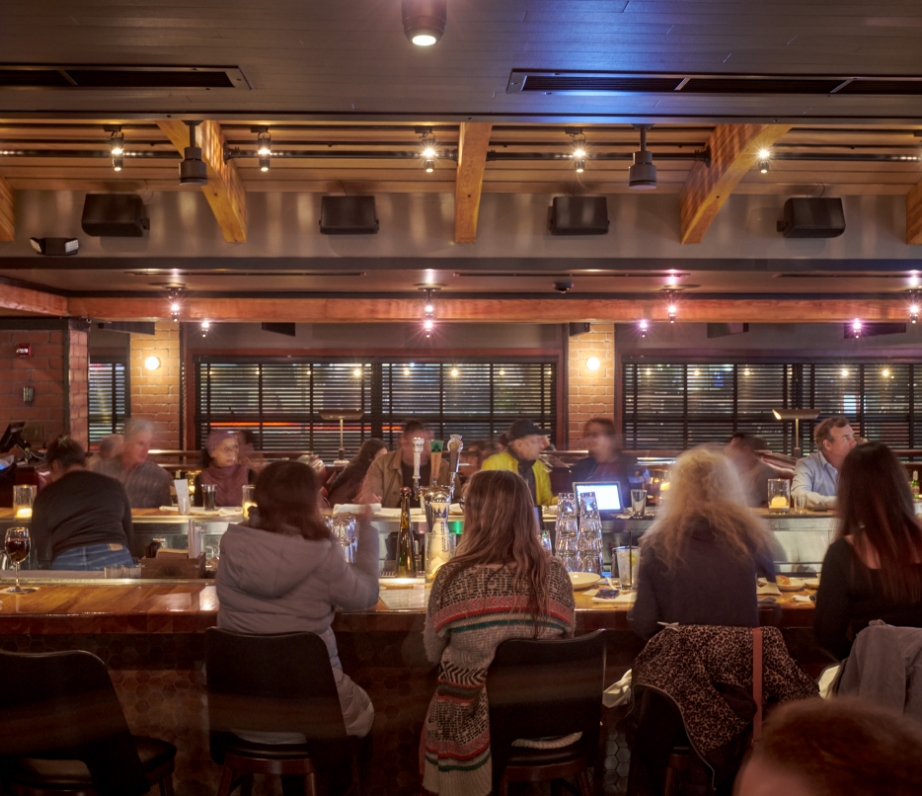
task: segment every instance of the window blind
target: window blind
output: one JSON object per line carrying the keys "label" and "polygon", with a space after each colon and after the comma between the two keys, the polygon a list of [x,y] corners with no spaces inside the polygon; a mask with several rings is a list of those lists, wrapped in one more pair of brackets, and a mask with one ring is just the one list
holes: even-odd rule
{"label": "window blind", "polygon": [[462,434],[465,440],[492,439],[506,430],[515,418],[527,417],[556,434],[557,361],[513,361],[417,362],[391,359],[356,361],[296,358],[270,361],[228,357],[199,357],[195,362],[196,396],[196,444],[201,448],[211,429],[225,428],[248,432],[256,448],[268,450],[312,450],[328,461],[337,457],[339,446],[339,422],[322,420],[321,411],[362,410],[362,420],[344,422],[344,446],[348,454],[354,453],[365,439],[379,436],[392,448],[396,445],[402,422],[413,416],[432,425],[436,438],[447,440],[450,434]]}
{"label": "window blind", "polygon": [[125,363],[116,361],[94,361],[89,364],[88,387],[88,410],[89,440],[92,444],[107,435],[121,432],[128,413],[128,395],[127,370]]}
{"label": "window blind", "polygon": [[[922,443],[922,405],[916,413],[917,380],[922,380],[922,364],[863,361],[856,363],[821,362],[803,363],[751,362],[715,363],[637,360],[624,359],[622,371],[623,430],[627,447],[638,449],[683,449],[707,442],[724,442],[738,430],[764,438],[772,450],[790,452],[794,446],[794,422],[774,420],[772,408],[816,408],[822,417],[845,415],[859,435],[899,448],[913,448]],[[801,447],[807,452],[814,450],[811,422],[801,423]]]}

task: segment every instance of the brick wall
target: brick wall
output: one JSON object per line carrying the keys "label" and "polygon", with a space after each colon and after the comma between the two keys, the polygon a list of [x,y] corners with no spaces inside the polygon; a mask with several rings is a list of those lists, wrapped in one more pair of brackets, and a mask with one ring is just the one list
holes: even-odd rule
{"label": "brick wall", "polygon": [[68,387],[67,391],[68,407],[68,433],[87,450],[89,444],[88,430],[88,334],[86,330],[71,328],[68,333]]}
{"label": "brick wall", "polygon": [[[179,323],[161,321],[156,323],[156,335],[152,336],[131,334],[130,362],[131,417],[151,420],[155,424],[154,448],[167,449],[180,449],[180,378],[181,372]],[[156,356],[162,362],[158,369],[152,371],[145,368],[145,360],[151,356]]]}
{"label": "brick wall", "polygon": [[[568,435],[567,448],[579,448],[583,424],[592,416],[603,416],[613,418],[615,409],[614,398],[615,362],[614,324],[592,324],[590,332],[568,339]],[[585,364],[590,357],[599,358],[600,366],[598,370],[590,371]]]}
{"label": "brick wall", "polygon": [[[67,399],[64,375],[64,349],[66,332],[62,330],[36,330],[14,331],[2,330],[0,334],[0,416],[4,429],[8,422],[21,421],[42,426],[40,443],[47,443],[65,431],[68,426],[65,404]],[[31,344],[32,356],[28,358],[17,357],[15,353],[16,345]],[[33,387],[35,392],[34,401],[30,404],[23,402],[23,389],[26,385]]]}

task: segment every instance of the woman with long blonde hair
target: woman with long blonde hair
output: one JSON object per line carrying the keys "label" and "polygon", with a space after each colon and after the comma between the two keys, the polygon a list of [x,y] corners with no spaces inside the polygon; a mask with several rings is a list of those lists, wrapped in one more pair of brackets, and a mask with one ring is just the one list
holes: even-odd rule
{"label": "woman with long blonde hair", "polygon": [[472,477],[465,501],[465,531],[455,556],[439,571],[432,588],[423,637],[428,658],[439,665],[438,687],[429,707],[421,741],[421,763],[424,789],[447,796],[485,796],[492,788],[488,701],[484,686],[498,644],[509,638],[553,638],[571,635],[574,627],[574,600],[569,576],[559,560],[548,556],[540,544],[533,501],[528,486],[518,474],[501,470],[478,472]]}
{"label": "woman with long blonde hair", "polygon": [[629,618],[634,630],[645,639],[654,635],[663,623],[756,627],[759,623],[755,581],[759,574],[774,579],[771,534],[746,505],[738,475],[729,460],[720,452],[701,447],[684,452],[671,469],[668,497],[658,511],[657,519],[643,537],[637,602]]}

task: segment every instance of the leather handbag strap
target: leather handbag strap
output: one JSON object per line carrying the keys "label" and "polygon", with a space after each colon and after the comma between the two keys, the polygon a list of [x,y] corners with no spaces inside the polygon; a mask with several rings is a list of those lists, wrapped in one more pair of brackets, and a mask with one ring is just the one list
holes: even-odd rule
{"label": "leather handbag strap", "polygon": [[763,712],[762,708],[763,700],[762,696],[763,686],[763,638],[761,628],[752,628],[753,646],[753,698],[756,705],[756,713],[753,720],[753,743],[761,739]]}

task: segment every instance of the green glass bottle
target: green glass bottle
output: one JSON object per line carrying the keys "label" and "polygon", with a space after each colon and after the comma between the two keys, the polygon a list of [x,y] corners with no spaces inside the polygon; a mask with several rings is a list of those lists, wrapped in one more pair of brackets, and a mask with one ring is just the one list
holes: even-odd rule
{"label": "green glass bottle", "polygon": [[416,559],[413,547],[413,537],[410,519],[410,506],[411,490],[404,486],[400,492],[400,504],[401,512],[397,543],[397,577],[416,577],[417,571]]}

